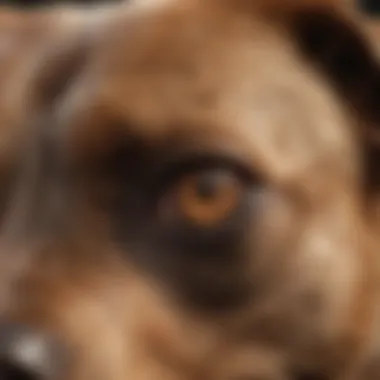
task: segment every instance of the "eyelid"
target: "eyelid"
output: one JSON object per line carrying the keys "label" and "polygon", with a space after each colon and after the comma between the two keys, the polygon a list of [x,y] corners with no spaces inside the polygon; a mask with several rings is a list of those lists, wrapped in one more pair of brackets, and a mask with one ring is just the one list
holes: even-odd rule
{"label": "eyelid", "polygon": [[155,182],[160,184],[160,187],[164,187],[168,186],[177,179],[185,175],[199,171],[216,170],[228,170],[233,172],[245,182],[249,185],[254,184],[260,181],[259,174],[255,172],[242,162],[231,156],[211,154],[209,153],[192,153],[192,154],[177,156],[170,159],[160,166],[156,176],[155,175],[156,181]]}

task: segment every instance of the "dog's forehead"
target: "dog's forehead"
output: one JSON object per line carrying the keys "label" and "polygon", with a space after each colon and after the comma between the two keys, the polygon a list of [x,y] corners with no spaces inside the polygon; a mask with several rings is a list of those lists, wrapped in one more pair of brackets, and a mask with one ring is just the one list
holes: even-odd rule
{"label": "dog's forehead", "polygon": [[[351,148],[349,121],[339,100],[325,80],[303,60],[291,40],[278,29],[249,14],[224,15],[220,8],[214,12],[179,5],[175,2],[164,2],[155,8],[142,8],[119,21],[109,38],[105,38],[99,52],[96,67],[84,81],[79,81],[77,88],[83,103],[76,96],[71,117],[83,119],[83,112],[95,115],[93,119],[98,125],[99,113],[106,112],[123,128],[151,141],[165,139],[173,133],[187,135],[187,141],[205,148],[234,150],[251,165],[265,165],[264,171],[280,178],[294,175],[307,170],[317,161],[329,157],[349,157]],[[92,126],[91,121],[85,124],[87,134]],[[106,121],[101,128],[112,131]]]}

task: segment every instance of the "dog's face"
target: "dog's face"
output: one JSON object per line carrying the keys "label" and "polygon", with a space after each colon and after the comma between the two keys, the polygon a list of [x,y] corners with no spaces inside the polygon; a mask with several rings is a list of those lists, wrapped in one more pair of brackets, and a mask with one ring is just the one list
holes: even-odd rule
{"label": "dog's face", "polygon": [[374,101],[379,78],[376,65],[355,28],[327,4],[299,4],[290,1],[280,9],[269,2],[172,0],[115,7],[114,13],[65,35],[38,54],[33,65],[22,65],[23,85],[15,77],[9,82],[17,89],[8,98],[2,127],[8,137],[2,168],[3,178],[0,295],[0,371],[8,378],[84,380],[95,378],[113,380],[135,379],[299,379],[306,374],[330,373],[356,365],[372,343],[374,307],[374,260],[367,217],[369,191],[378,184],[368,182],[365,174],[373,171],[376,150],[367,143],[364,125],[375,125],[370,99]]}

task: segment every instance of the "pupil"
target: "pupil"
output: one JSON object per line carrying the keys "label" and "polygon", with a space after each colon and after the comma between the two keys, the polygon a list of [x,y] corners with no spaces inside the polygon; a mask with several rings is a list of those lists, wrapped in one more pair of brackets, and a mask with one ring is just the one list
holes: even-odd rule
{"label": "pupil", "polygon": [[206,173],[201,175],[198,181],[197,186],[197,196],[201,198],[206,201],[211,199],[216,196],[220,186],[222,186],[225,181],[225,176],[221,174],[214,175],[206,174]]}

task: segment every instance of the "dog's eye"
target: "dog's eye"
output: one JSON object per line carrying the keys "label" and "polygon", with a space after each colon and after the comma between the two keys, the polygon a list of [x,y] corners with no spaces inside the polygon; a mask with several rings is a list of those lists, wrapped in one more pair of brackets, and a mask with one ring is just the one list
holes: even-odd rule
{"label": "dog's eye", "polygon": [[239,204],[244,190],[244,182],[236,175],[232,171],[224,170],[206,170],[185,175],[171,187],[169,191],[163,198],[160,209],[160,217],[166,220],[174,221],[179,219],[203,227],[212,227],[222,222],[229,217]]}

